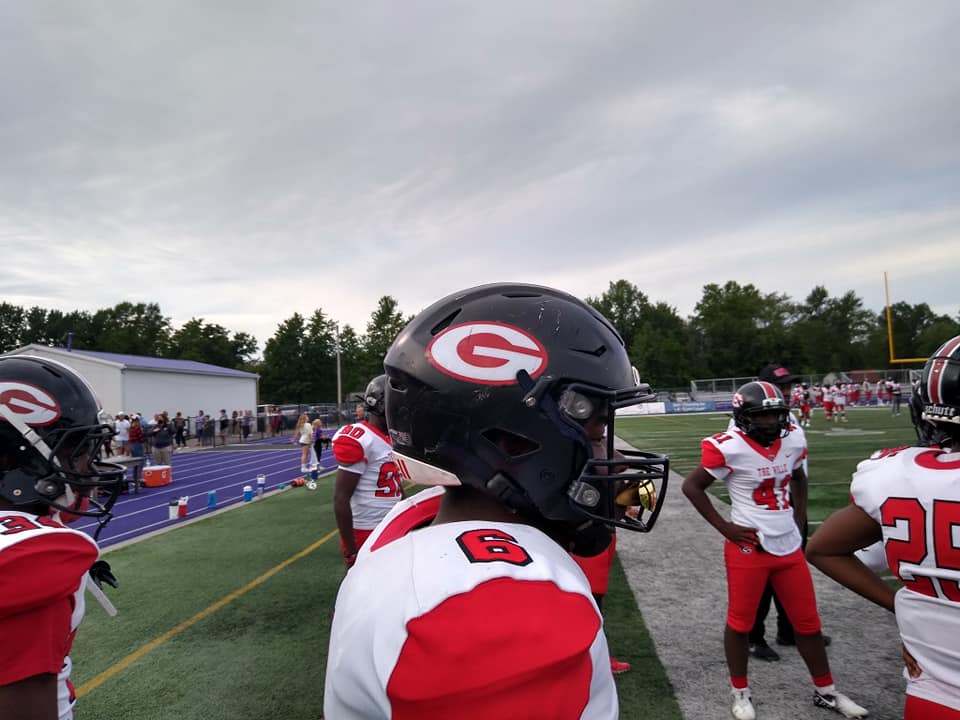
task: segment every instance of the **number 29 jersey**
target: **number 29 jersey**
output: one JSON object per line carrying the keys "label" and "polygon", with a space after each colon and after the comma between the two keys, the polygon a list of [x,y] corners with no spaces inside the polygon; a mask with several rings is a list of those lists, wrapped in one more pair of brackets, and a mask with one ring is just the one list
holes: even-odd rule
{"label": "number 29 jersey", "polygon": [[801,536],[794,517],[789,484],[794,470],[802,466],[806,455],[806,441],[800,433],[792,431],[767,448],[754,441],[738,428],[706,437],[701,443],[701,465],[715,478],[725,483],[731,499],[731,519],[735,524],[757,528],[763,549],[773,555],[786,556],[801,546]]}
{"label": "number 29 jersey", "polygon": [[325,720],[415,720],[525,718],[544,720],[614,720],[618,715],[618,704],[601,617],[582,571],[559,545],[529,525],[475,520],[429,525],[438,511],[444,488],[431,488],[398,503],[361,548],[356,564],[347,574],[338,594],[331,632],[324,693]]}
{"label": "number 29 jersey", "polygon": [[923,671],[918,681],[908,679],[907,692],[960,710],[960,452],[949,453],[937,448],[910,447],[880,451],[858,465],[850,489],[852,501],[881,525],[888,568],[904,583],[895,598],[895,613],[902,640]]}
{"label": "number 29 jersey", "polygon": [[339,428],[332,439],[332,448],[339,468],[361,475],[350,501],[354,529],[372,531],[402,496],[402,488],[391,446],[388,439],[374,427],[364,421]]}

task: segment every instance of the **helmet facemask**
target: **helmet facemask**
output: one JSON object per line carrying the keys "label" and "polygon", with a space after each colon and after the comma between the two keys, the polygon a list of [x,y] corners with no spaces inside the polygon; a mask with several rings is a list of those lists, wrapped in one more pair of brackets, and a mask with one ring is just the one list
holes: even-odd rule
{"label": "helmet facemask", "polygon": [[561,386],[559,393],[544,394],[539,403],[540,409],[557,424],[559,430],[583,449],[581,462],[570,471],[573,479],[567,490],[568,502],[575,513],[608,527],[617,527],[647,533],[652,529],[661,510],[669,475],[669,458],[660,454],[630,449],[614,450],[616,409],[652,400],[647,384],[621,390],[609,390],[582,383],[572,383]]}
{"label": "helmet facemask", "polygon": [[55,429],[45,432],[31,428],[14,416],[4,416],[20,436],[20,441],[16,443],[15,468],[4,472],[2,497],[16,507],[36,508],[44,506],[68,515],[95,518],[98,522],[95,539],[112,517],[111,510],[119,494],[124,473],[124,466],[99,460],[102,447],[114,432],[108,425],[79,426]]}

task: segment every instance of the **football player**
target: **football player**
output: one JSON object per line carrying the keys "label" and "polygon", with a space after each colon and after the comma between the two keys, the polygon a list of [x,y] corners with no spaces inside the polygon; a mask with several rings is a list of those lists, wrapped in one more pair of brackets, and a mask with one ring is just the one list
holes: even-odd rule
{"label": "football player", "polygon": [[48,359],[21,355],[0,358],[0,718],[7,720],[71,720],[75,697],[70,679],[71,665],[69,650],[84,613],[84,591],[89,571],[97,583],[116,584],[93,539],[64,525],[64,518],[82,516],[98,518],[101,530],[119,493],[123,467],[98,460],[105,442],[113,433],[89,385],[71,369]]}
{"label": "football player", "polygon": [[[806,442],[790,430],[789,412],[780,390],[770,382],[756,381],[740,386],[733,398],[735,429],[703,439],[701,464],[686,477],[682,490],[701,515],[726,538],[724,553],[728,584],[728,610],[723,642],[734,698],[732,713],[737,720],[752,720],[756,717],[747,676],[749,637],[763,590],[770,581],[795,631],[795,642],[813,680],[815,705],[835,710],[848,718],[866,717],[867,711],[835,688],[827,656],[812,581],[801,547],[803,529],[806,523],[807,484],[803,461],[806,456]],[[725,482],[731,501],[731,521],[724,519],[707,496],[706,489],[717,479]]]}
{"label": "football player", "polygon": [[[908,720],[960,719],[960,552],[956,538],[960,528],[960,335],[944,343],[926,362],[921,378],[919,398],[922,404],[918,433],[922,446],[897,448],[877,453],[857,466],[851,487],[852,504],[830,516],[813,537],[807,551],[809,560],[828,576],[895,614],[901,637],[908,678],[904,716]],[[882,540],[888,568],[904,585],[898,590],[874,574],[856,556],[854,551]]]}
{"label": "football player", "polygon": [[[767,642],[765,636],[765,623],[772,601],[775,605],[777,610],[776,622],[777,626],[776,640],[778,645],[789,646],[795,645],[795,633],[784,607],[775,593],[772,584],[768,582],[760,599],[755,620],[749,634],[749,646],[750,654],[759,659],[767,661],[779,661],[779,655]],[[788,390],[793,383],[800,379],[799,375],[792,374],[782,364],[770,363],[759,371],[758,380],[773,384],[783,393]],[[805,453],[807,448],[806,435],[793,413],[789,411],[788,418],[790,429],[794,439],[802,441]],[[801,548],[805,546],[807,534],[806,523],[801,529]],[[736,419],[732,418],[727,429],[729,433],[737,430]],[[804,475],[808,474],[808,465],[806,457],[803,463]],[[830,644],[830,636],[823,635],[826,646]]]}
{"label": "football player", "polygon": [[812,401],[811,392],[808,383],[803,383],[801,387],[800,398],[800,426],[808,429],[811,425]]}
{"label": "football player", "polygon": [[[576,297],[549,288],[517,284],[495,284],[464,290],[441,300],[420,313],[400,333],[386,355],[386,417],[400,475],[418,484],[435,486],[399,503],[369,537],[339,590],[331,633],[324,694],[326,720],[362,719],[617,718],[619,709],[601,617],[585,577],[568,553],[595,555],[610,545],[611,526],[650,531],[662,506],[669,461],[664,456],[632,450],[612,460],[615,409],[653,399],[631,365],[621,338],[605,318]],[[617,504],[618,484],[656,483],[657,503],[631,520]],[[605,454],[595,457],[585,422],[606,403]],[[607,473],[612,464],[623,472]]]}
{"label": "football player", "polygon": [[834,402],[834,413],[833,417],[835,423],[840,422],[846,423],[847,387],[846,383],[838,382],[831,388]]}
{"label": "football player", "polygon": [[340,428],[332,438],[332,447],[338,466],[335,478],[334,499],[334,512],[340,535],[340,543],[345,563],[349,569],[354,564],[359,550],[376,526],[404,495],[387,432],[384,405],[386,375],[381,375],[368,382],[362,405],[366,419]]}

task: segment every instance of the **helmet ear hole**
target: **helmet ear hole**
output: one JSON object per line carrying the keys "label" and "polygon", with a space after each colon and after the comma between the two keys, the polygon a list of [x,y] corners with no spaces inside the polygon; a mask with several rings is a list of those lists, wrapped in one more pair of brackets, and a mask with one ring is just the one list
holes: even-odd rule
{"label": "helmet ear hole", "polygon": [[541,449],[539,444],[525,437],[500,428],[492,428],[481,433],[482,437],[494,445],[506,456],[512,459],[520,458],[537,452]]}

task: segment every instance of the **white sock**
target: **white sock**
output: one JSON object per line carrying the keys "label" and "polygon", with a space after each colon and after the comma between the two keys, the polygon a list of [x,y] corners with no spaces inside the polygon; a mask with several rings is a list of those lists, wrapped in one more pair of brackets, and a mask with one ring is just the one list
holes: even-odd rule
{"label": "white sock", "polygon": [[836,694],[836,689],[834,684],[829,685],[820,687],[815,685],[815,691],[822,695],[832,695]]}

